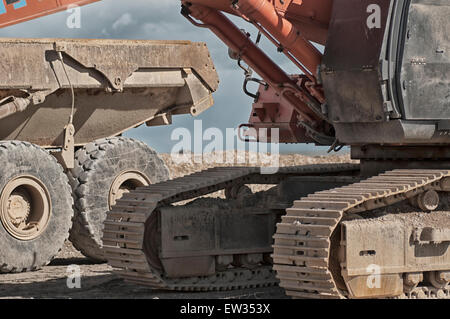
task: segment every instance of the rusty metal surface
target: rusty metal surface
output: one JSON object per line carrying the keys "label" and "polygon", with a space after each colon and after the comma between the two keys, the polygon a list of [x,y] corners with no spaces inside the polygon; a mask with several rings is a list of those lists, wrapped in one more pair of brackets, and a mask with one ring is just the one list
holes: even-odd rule
{"label": "rusty metal surface", "polygon": [[[330,117],[336,130],[336,136],[341,143],[352,145],[382,144],[403,145],[425,145],[448,144],[449,102],[449,83],[448,79],[449,65],[448,51],[449,3],[444,0],[384,1],[335,0],[328,39],[322,66],[322,78]],[[366,21],[370,15],[364,10],[370,5],[378,5],[381,11],[380,27],[369,26]]]}
{"label": "rusty metal surface", "polygon": [[[75,101],[74,124],[76,130],[75,145],[81,145],[100,138],[117,135],[129,129],[147,122],[151,125],[159,124],[154,118],[164,115],[168,119],[173,114],[187,114],[198,115],[213,104],[212,93],[218,88],[219,79],[205,43],[193,43],[186,41],[139,41],[117,40],[72,40],[50,39],[0,39],[0,65],[3,71],[0,75],[0,106],[3,101],[8,102],[13,98],[25,98],[32,102],[23,112],[18,112],[0,121],[0,139],[8,140],[12,139],[28,141],[46,147],[60,147],[63,142],[63,130],[71,114],[71,84],[75,91]],[[66,76],[58,52],[61,52],[68,76]]]}
{"label": "rusty metal surface", "polygon": [[380,84],[379,64],[382,59],[381,52],[390,10],[390,1],[375,1],[381,9],[381,28],[375,28],[369,29],[366,22],[368,16],[363,14],[368,6],[374,2],[367,0],[362,1],[356,0],[336,0],[334,5],[329,34],[322,65],[322,76],[327,102],[330,107],[330,117],[334,123],[355,123],[380,122],[384,120],[383,96]]}

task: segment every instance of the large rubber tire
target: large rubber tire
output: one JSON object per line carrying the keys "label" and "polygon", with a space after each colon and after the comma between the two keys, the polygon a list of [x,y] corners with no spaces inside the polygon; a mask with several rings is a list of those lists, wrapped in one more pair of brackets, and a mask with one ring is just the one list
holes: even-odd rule
{"label": "large rubber tire", "polygon": [[0,146],[0,195],[5,190],[5,186],[13,180],[22,176],[27,176],[37,179],[48,190],[48,198],[51,204],[49,219],[46,227],[36,238],[29,240],[19,239],[11,235],[4,224],[0,221],[0,273],[34,271],[49,263],[63,246],[65,241],[68,237],[72,223],[73,211],[73,200],[71,194],[71,190],[66,174],[53,156],[41,148],[29,143],[17,141],[1,141]]}
{"label": "large rubber tire", "polygon": [[169,171],[162,160],[158,156],[156,152],[141,141],[120,137],[113,137],[99,140],[89,144],[76,152],[75,159],[75,168],[71,170],[69,177],[73,190],[75,202],[75,214],[74,223],[70,235],[70,241],[81,253],[95,261],[101,262],[106,261],[102,249],[103,223],[109,210],[109,199],[111,186],[118,175],[127,170],[137,171],[146,176],[150,184],[167,180],[169,176]]}

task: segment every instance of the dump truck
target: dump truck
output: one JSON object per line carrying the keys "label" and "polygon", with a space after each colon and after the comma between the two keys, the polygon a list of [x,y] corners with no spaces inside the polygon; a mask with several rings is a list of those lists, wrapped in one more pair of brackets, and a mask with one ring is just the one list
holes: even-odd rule
{"label": "dump truck", "polygon": [[[182,14],[195,26],[209,29],[230,48],[230,55],[245,72],[244,92],[254,99],[248,123],[244,124],[243,138],[255,141],[279,143],[311,143],[329,147],[330,151],[350,147],[352,159],[360,160],[360,164],[334,164],[281,168],[274,174],[263,174],[258,167],[219,167],[174,180],[137,188],[124,195],[107,214],[103,235],[103,249],[110,265],[126,280],[158,289],[193,291],[222,290],[279,284],[289,296],[296,298],[450,298],[450,216],[449,203],[450,181],[450,5],[448,0],[191,0],[181,0]],[[274,49],[288,58],[297,68],[299,74],[289,74],[269,56],[266,46],[258,46],[263,36],[274,44]],[[245,20],[259,31],[255,38],[230,20],[229,15]],[[247,187],[253,184],[276,185],[266,191],[251,193]],[[226,199],[201,197],[225,189]],[[248,83],[259,83],[259,89],[252,93]],[[266,135],[269,129],[278,129],[280,134]]]}
{"label": "dump truck", "polygon": [[[49,263],[62,247],[67,237],[85,255],[95,260],[104,260],[101,237],[106,213],[122,195],[137,187],[163,181],[169,178],[169,171],[153,149],[142,142],[121,136],[127,130],[142,125],[153,126],[171,124],[172,116],[184,114],[198,115],[213,105],[212,93],[218,88],[218,77],[205,44],[186,41],[149,41],[66,39],[5,39],[0,39],[1,76],[0,80],[0,272],[19,272],[38,269]],[[4,26],[65,9],[70,4],[86,4],[92,1],[0,1],[7,11],[0,15],[0,25]]]}

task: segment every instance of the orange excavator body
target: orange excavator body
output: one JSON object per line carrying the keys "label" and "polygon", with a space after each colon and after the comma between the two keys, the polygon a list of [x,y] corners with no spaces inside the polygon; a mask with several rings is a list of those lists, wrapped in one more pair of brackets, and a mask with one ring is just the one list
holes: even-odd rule
{"label": "orange excavator body", "polygon": [[[424,0],[402,1],[368,0],[181,0],[183,7],[182,13],[194,25],[208,28],[230,48],[232,58],[238,60],[239,67],[247,63],[243,92],[255,99],[248,124],[243,124],[241,128],[247,128],[246,140],[264,140],[264,134],[259,138],[257,131],[274,128],[280,129],[280,139],[274,142],[289,143],[314,143],[338,149],[343,145],[358,146],[364,145],[445,144],[450,142],[439,133],[449,121],[448,100],[448,59],[445,55],[448,42],[448,1],[439,0],[428,2]],[[262,35],[275,45],[278,52],[282,53],[298,67],[298,75],[287,74],[280,65],[266,54],[266,49],[258,46]],[[226,15],[234,15],[252,24],[259,32],[257,40],[252,40],[250,34],[242,30]],[[415,134],[425,127],[421,120],[429,121],[430,132],[419,137]],[[260,87],[256,93],[249,92],[246,84],[250,82],[259,83]],[[418,65],[426,66],[426,70],[416,70]],[[253,71],[261,78],[254,78]],[[417,33],[411,37],[412,29]]]}
{"label": "orange excavator body", "polygon": [[83,6],[101,0],[48,0],[44,1],[40,0],[0,0],[0,28],[1,28],[16,24],[65,10],[71,6]]}

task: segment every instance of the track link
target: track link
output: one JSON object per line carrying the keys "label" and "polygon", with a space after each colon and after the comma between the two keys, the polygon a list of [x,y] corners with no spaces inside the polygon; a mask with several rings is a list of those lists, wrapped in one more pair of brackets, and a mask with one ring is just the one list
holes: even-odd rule
{"label": "track link", "polygon": [[[387,172],[352,185],[315,193],[294,202],[293,208],[287,209],[287,215],[282,218],[282,222],[277,225],[277,231],[274,237],[275,241],[273,257],[275,270],[281,286],[286,290],[287,295],[297,298],[309,298],[332,299],[347,297],[347,291],[333,275],[333,269],[337,269],[332,257],[333,243],[332,237],[338,225],[346,215],[354,213],[364,213],[377,208],[385,207],[415,196],[427,190],[448,191],[443,182],[445,178],[450,176],[450,170],[403,170],[399,169]],[[450,298],[450,293],[448,289],[439,290],[431,287],[418,287],[413,291],[398,297],[405,298]]]}
{"label": "track link", "polygon": [[191,291],[227,290],[267,286],[278,283],[271,266],[262,266],[256,269],[237,268],[219,272],[212,276],[174,279],[166,278],[157,265],[145,253],[145,228],[150,216],[160,208],[178,202],[191,199],[218,191],[234,185],[258,183],[269,184],[276,184],[289,176],[314,176],[328,174],[352,173],[359,170],[359,165],[347,164],[325,164],[294,167],[280,168],[277,174],[267,175],[262,175],[259,168],[243,167],[236,167],[214,168],[170,181],[139,188],[124,196],[108,214],[105,223],[103,238],[103,249],[109,263],[118,275],[130,282],[149,286],[156,289]]}

